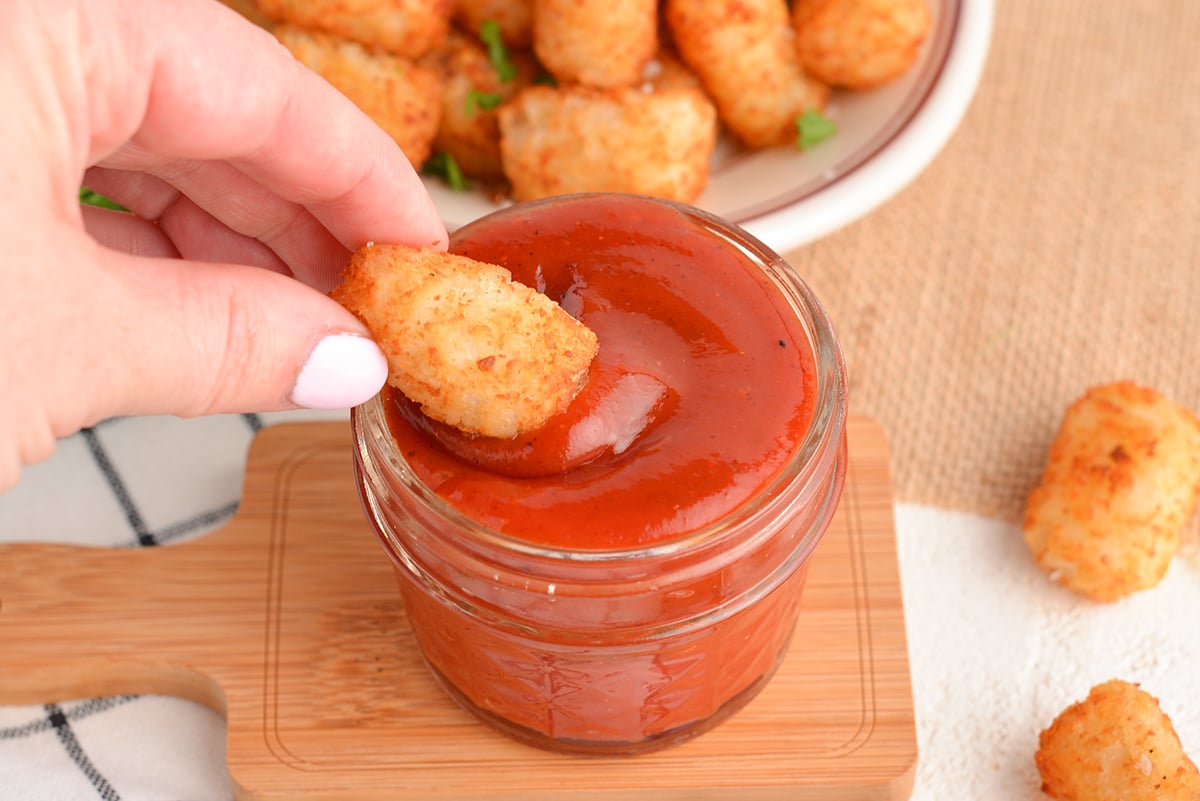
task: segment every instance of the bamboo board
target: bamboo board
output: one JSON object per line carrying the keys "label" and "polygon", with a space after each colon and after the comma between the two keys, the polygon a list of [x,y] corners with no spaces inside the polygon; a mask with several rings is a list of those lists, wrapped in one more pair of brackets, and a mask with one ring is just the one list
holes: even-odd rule
{"label": "bamboo board", "polygon": [[636,757],[570,757],[537,750],[493,732],[451,702],[428,676],[407,627],[390,564],[363,518],[352,476],[349,428],[345,423],[300,423],[267,428],[250,448],[243,501],[233,520],[220,531],[181,545],[137,550],[30,544],[0,546],[0,704],[30,704],[123,693],[167,693],[207,704],[226,716],[229,764],[239,799],[271,801],[623,801],[627,799],[710,801],[905,799],[911,792],[917,753],[892,513],[887,443],[877,423],[856,417],[849,428],[849,472],[840,509],[814,558],[792,647],[771,684],[743,710],[711,732],[675,748]]}

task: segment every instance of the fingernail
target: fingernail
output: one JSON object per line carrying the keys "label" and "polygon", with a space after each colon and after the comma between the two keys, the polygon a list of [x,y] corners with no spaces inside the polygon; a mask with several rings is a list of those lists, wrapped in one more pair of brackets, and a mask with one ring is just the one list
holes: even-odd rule
{"label": "fingernail", "polygon": [[300,372],[291,396],[291,401],[298,406],[313,409],[340,409],[355,406],[369,399],[381,389],[388,376],[387,359],[375,343],[367,337],[350,334],[333,334],[321,339],[314,348]]}

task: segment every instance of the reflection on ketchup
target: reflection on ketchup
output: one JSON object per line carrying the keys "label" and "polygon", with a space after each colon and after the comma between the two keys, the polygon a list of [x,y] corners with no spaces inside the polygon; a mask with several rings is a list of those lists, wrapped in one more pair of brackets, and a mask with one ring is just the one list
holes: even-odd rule
{"label": "reflection on ketchup", "polygon": [[409,619],[431,670],[459,702],[501,730],[544,748],[601,753],[638,752],[680,741],[707,729],[748,701],[767,682],[785,651],[796,616],[808,558],[837,504],[844,468],[844,377],[838,345],[811,293],[778,259],[740,231],[692,209],[636,196],[595,195],[552,199],[503,210],[454,233],[451,250],[500,265],[557,301],[599,334],[600,350],[586,387],[570,408],[540,431],[510,441],[472,437],[429,420],[404,398],[390,391],[355,412],[356,462],[368,513],[396,565]]}

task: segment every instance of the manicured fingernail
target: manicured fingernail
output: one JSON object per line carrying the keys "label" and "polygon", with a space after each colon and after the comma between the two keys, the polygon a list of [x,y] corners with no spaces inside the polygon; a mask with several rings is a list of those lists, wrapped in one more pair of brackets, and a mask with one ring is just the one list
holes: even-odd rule
{"label": "manicured fingernail", "polygon": [[366,401],[380,390],[388,377],[388,365],[384,355],[373,341],[363,336],[348,334],[332,334],[319,341],[301,370],[291,396],[291,401],[298,406],[313,409],[339,409],[352,407]]}

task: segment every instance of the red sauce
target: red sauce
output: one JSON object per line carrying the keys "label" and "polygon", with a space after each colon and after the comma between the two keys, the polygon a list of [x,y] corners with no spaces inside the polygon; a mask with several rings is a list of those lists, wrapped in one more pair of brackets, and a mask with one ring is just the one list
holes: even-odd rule
{"label": "red sauce", "polygon": [[[597,333],[601,347],[586,389],[565,413],[536,435],[510,440],[472,440],[429,423],[396,392],[388,397],[389,422],[401,452],[425,484],[470,517],[498,531],[526,541],[565,549],[623,549],[674,539],[727,514],[771,480],[797,448],[810,422],[815,391],[813,357],[803,328],[783,295],[736,246],[669,206],[621,196],[602,196],[538,208],[536,214],[515,215],[455,234],[453,251],[506,267],[517,280],[542,290]],[[584,424],[595,424],[600,419],[641,419],[629,447],[593,447],[584,464],[569,444]],[[430,447],[430,431],[436,432],[444,447]]]}

